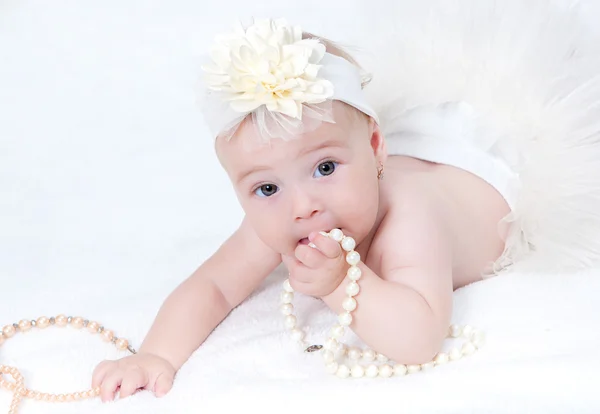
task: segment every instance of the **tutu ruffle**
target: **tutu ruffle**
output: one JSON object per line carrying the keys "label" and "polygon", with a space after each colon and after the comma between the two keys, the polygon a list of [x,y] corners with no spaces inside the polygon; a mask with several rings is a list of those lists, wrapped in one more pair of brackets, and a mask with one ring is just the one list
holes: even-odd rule
{"label": "tutu ruffle", "polygon": [[[512,213],[504,219],[511,225],[504,253],[495,265],[495,274],[508,270],[566,272],[600,264],[600,39],[581,22],[581,11],[574,7],[559,7],[551,1],[425,0],[418,2],[385,2],[385,14],[377,6],[364,12],[374,14],[363,21],[377,21],[378,31],[365,29],[360,32],[373,33],[364,39],[364,48],[368,53],[356,55],[361,64],[373,72],[373,81],[364,89],[379,115],[384,134],[395,134],[416,108],[453,102],[469,105],[486,122],[478,126],[484,133],[473,135],[481,148],[491,148],[505,160],[519,177],[519,189],[514,201]],[[448,145],[457,129],[452,129],[445,137],[439,135],[440,145]]]}

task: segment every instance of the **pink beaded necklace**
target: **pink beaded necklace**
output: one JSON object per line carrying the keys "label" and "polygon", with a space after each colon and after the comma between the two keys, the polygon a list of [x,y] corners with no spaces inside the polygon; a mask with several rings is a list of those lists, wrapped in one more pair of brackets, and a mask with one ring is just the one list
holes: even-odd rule
{"label": "pink beaded necklace", "polygon": [[[0,345],[19,332],[23,333],[35,328],[42,329],[52,326],[64,327],[70,326],[76,329],[85,329],[94,334],[98,334],[107,342],[113,343],[118,350],[126,350],[133,354],[137,353],[126,339],[115,336],[114,332],[106,329],[97,322],[85,320],[84,318],[61,315],[50,318],[43,316],[35,320],[21,320],[20,322],[4,326],[0,333]],[[23,398],[30,398],[41,401],[56,402],[68,402],[98,397],[100,391],[98,387],[84,391],[65,394],[57,394],[45,393],[29,389],[24,384],[24,378],[17,368],[0,364],[0,386],[12,392],[13,397],[8,414],[16,414],[20,403]],[[4,375],[12,377],[13,381],[5,379]]]}

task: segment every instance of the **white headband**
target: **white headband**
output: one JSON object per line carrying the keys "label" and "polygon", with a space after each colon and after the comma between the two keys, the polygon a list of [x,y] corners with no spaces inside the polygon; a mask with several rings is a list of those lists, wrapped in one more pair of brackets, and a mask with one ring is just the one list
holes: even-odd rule
{"label": "white headband", "polygon": [[297,26],[290,26],[284,19],[274,20],[259,20],[246,29],[239,25],[233,33],[217,37],[211,56],[211,62],[202,68],[206,72],[204,92],[200,94],[200,102],[205,119],[214,137],[224,135],[228,138],[232,136],[243,119],[250,114],[263,139],[267,141],[272,138],[290,139],[297,135],[316,129],[322,121],[334,123],[332,101],[338,100],[354,107],[379,122],[377,115],[366,100],[361,87],[362,79],[358,68],[343,58],[326,52],[325,47],[318,39],[302,39],[302,30]]}

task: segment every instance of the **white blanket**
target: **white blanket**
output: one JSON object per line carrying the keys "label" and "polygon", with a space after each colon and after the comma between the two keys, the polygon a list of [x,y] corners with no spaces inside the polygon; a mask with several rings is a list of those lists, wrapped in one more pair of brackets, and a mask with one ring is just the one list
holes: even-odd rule
{"label": "white blanket", "polygon": [[[209,8],[191,0],[163,1],[46,2],[25,0],[0,2],[0,325],[60,313],[96,320],[139,346],[164,298],[226,239],[242,216],[224,172],[220,170],[194,100],[193,87],[198,75],[197,58],[210,42],[212,34],[239,16],[298,16],[283,2],[221,2]],[[179,372],[172,392],[158,400],[146,391],[105,405],[95,400],[57,405],[25,399],[21,413],[166,413],[245,412],[256,407],[262,413],[296,412],[393,413],[599,412],[600,327],[600,269],[567,276],[518,274],[484,281],[456,291],[453,322],[480,327],[487,335],[487,345],[471,357],[424,373],[383,380],[341,380],[324,373],[319,355],[299,353],[285,333],[277,307],[282,272],[278,272],[225,320]],[[92,371],[99,360],[125,355],[85,332],[54,328],[15,336],[0,347],[0,363],[19,367],[29,387],[58,394],[89,388]],[[351,29],[365,1],[302,1],[315,24],[307,30],[356,43],[362,37]],[[317,341],[336,318],[322,303],[308,297],[297,298],[298,313]],[[0,412],[7,412],[11,394],[0,388]]]}

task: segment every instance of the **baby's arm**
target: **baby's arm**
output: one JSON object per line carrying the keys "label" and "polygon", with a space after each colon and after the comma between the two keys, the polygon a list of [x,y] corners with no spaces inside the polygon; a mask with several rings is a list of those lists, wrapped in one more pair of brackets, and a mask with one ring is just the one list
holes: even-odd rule
{"label": "baby's arm", "polygon": [[262,243],[250,225],[244,220],[238,230],[208,259],[167,297],[137,354],[118,361],[105,361],[96,368],[93,380],[93,386],[100,386],[103,400],[110,400],[119,386],[121,398],[130,395],[137,389],[143,388],[150,389],[158,395],[166,393],[171,387],[172,377],[231,310],[242,302],[277,266],[281,261],[281,256]]}
{"label": "baby's arm", "polygon": [[230,311],[241,303],[275,268],[281,261],[281,257],[260,240],[245,219],[238,230],[208,259],[186,280],[170,294],[162,306],[151,329],[140,348],[140,352],[147,352],[160,355],[167,360],[178,370]]}
{"label": "baby's arm", "polygon": [[[443,227],[432,218],[427,208],[411,209],[410,214],[403,210],[402,218],[387,216],[385,226],[377,243],[383,243],[383,254],[380,260],[381,275],[376,274],[360,261],[362,276],[359,282],[360,292],[356,297],[358,305],[353,314],[352,330],[370,347],[398,363],[417,364],[429,362],[441,348],[442,343],[448,332],[452,308],[452,249]],[[341,305],[346,295],[345,290],[348,280],[344,280],[334,292],[322,299],[337,313],[343,312]]]}

